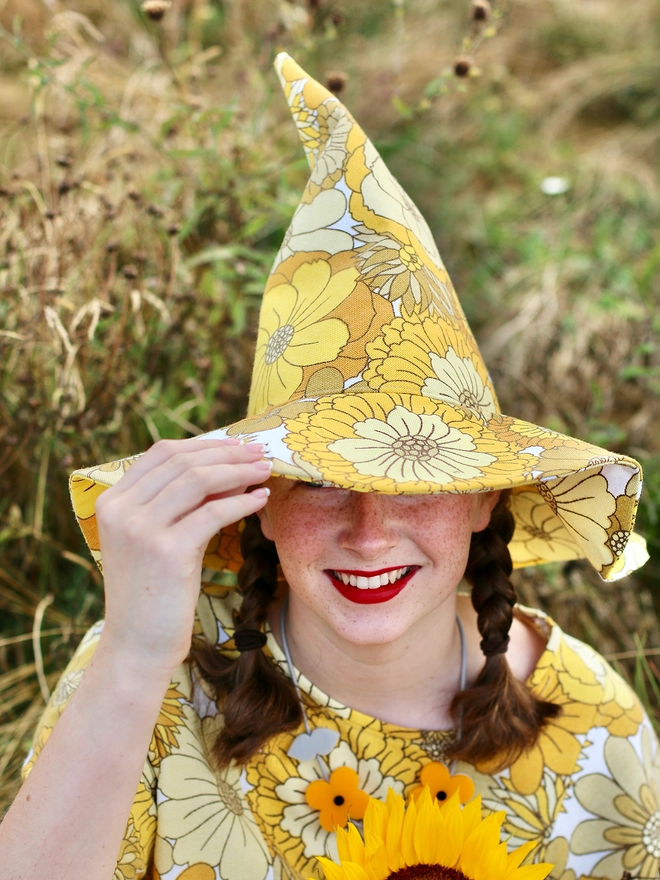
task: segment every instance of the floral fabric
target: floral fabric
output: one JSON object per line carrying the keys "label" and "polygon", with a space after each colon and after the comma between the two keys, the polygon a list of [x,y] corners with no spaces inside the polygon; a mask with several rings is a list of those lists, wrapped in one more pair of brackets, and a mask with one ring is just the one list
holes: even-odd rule
{"label": "floral fabric", "polygon": [[[504,828],[512,849],[527,841],[535,843],[530,860],[552,862],[554,880],[620,880],[624,871],[641,880],[660,876],[660,750],[651,726],[633,692],[594,650],[565,634],[540,612],[524,611],[538,618],[549,634],[547,647],[528,683],[535,693],[562,705],[563,713],[546,728],[535,747],[501,773],[459,762],[451,779],[470,793],[469,777],[487,810],[505,810]],[[304,798],[307,787],[322,777],[315,761],[293,759],[287,752],[300,730],[273,738],[245,767],[237,766],[218,773],[209,754],[223,719],[205,684],[195,680],[186,664],[178,670],[165,697],[118,858],[115,880],[135,880],[145,877],[161,880],[303,880],[322,877],[315,856],[337,857],[336,835],[322,827],[319,813]],[[310,727],[334,730],[339,739],[327,758],[330,771],[346,766],[357,773],[360,790],[384,801],[388,787],[408,797],[424,779],[432,785],[438,773],[430,762],[441,761],[453,732],[410,730],[379,721],[338,703],[297,672],[296,679],[306,698]],[[80,679],[100,637],[102,623],[89,631],[65,672],[41,720],[25,769],[27,775]],[[240,601],[234,591],[208,584],[200,597],[195,631],[234,657],[232,612]],[[266,649],[287,675],[286,661],[270,631]]]}
{"label": "floral fabric", "polygon": [[[509,548],[516,566],[586,557],[605,579],[621,578],[647,559],[642,539],[631,535],[641,486],[641,469],[633,459],[501,414],[494,387],[426,222],[346,108],[284,53],[276,59],[276,68],[310,166],[310,177],[269,276],[262,303],[247,419],[205,435],[218,438],[228,435],[263,443],[276,475],[321,482],[361,491],[419,494],[515,489],[511,504],[517,527]],[[117,481],[134,459],[78,470],[71,478],[72,503],[92,553],[101,564],[93,503],[100,492]],[[235,571],[240,565],[236,526],[230,526],[209,544],[205,565]]]}

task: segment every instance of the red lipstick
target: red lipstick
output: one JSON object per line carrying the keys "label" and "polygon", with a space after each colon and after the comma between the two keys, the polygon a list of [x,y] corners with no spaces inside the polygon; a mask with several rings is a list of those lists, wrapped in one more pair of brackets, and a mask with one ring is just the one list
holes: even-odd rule
{"label": "red lipstick", "polygon": [[[333,574],[332,570],[326,570],[325,572],[333,585],[343,597],[357,604],[376,604],[386,602],[398,595],[404,588],[419,568],[419,566],[411,566],[409,572],[394,583],[371,589],[361,589],[355,586],[345,584]],[[341,573],[358,576],[374,576],[396,570],[403,566],[395,566],[375,571],[368,572],[356,570],[341,570]]]}

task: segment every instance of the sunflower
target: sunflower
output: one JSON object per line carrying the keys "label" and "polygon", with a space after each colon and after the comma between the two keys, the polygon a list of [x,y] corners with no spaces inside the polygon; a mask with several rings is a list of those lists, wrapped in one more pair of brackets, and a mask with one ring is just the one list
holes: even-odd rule
{"label": "sunflower", "polygon": [[327,880],[544,880],[552,869],[552,865],[544,863],[519,867],[534,845],[531,841],[507,855],[506,843],[500,843],[500,831],[505,812],[497,812],[482,820],[480,797],[476,798],[461,809],[458,791],[441,806],[431,796],[430,789],[425,789],[417,801],[411,799],[406,808],[403,798],[389,790],[386,803],[371,799],[364,818],[364,843],[355,826],[349,824],[347,832],[337,829],[339,865],[326,858],[319,858]]}

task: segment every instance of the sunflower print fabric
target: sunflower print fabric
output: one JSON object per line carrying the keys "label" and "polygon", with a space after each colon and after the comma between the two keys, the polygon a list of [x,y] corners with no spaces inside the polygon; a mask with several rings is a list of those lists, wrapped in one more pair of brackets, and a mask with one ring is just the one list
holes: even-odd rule
{"label": "sunflower print fabric", "polygon": [[[364,794],[384,802],[390,789],[404,797],[419,796],[420,783],[428,784],[437,797],[449,797],[457,791],[462,802],[480,794],[486,811],[504,811],[503,831],[510,849],[531,843],[530,862],[551,862],[553,880],[621,880],[624,871],[641,880],[660,876],[660,748],[635,694],[595,651],[567,635],[539,612],[522,609],[548,632],[548,644],[528,684],[537,695],[560,704],[563,712],[544,730],[536,746],[501,773],[460,762],[450,773],[441,765],[453,732],[410,730],[379,721],[334,701],[298,672],[296,678],[305,698],[311,731],[322,728],[334,735],[326,763],[330,771],[341,770]],[[233,766],[219,774],[209,754],[223,719],[204,682],[199,682],[186,664],[177,671],[165,698],[118,857],[115,880],[138,880],[145,877],[161,880],[305,880],[323,877],[316,857],[338,858],[336,838],[321,813],[332,806],[321,797],[315,810],[306,799],[307,787],[322,780],[317,762],[290,756],[292,742],[305,728],[275,737],[245,766]],[[23,772],[27,775],[81,678],[99,640],[102,623],[88,633],[61,679],[41,720]],[[208,583],[201,592],[194,637],[205,637],[233,658],[233,612],[241,601],[234,591]],[[270,630],[266,649],[286,676],[286,661]]]}
{"label": "sunflower print fabric", "polygon": [[[263,443],[276,475],[331,484],[353,490],[417,494],[515,489],[511,504],[517,527],[509,548],[516,566],[586,557],[605,580],[624,576],[646,561],[645,543],[632,532],[641,485],[641,469],[635,460],[502,414],[487,370],[427,223],[347,109],[284,53],[274,64],[310,166],[310,177],[270,273],[262,301],[247,419],[205,435],[212,437],[232,436]],[[117,481],[134,458],[77,471],[70,480],[73,505],[93,556],[101,564],[93,504],[100,491]],[[230,526],[208,545],[205,566],[234,571],[240,566],[236,526]]]}

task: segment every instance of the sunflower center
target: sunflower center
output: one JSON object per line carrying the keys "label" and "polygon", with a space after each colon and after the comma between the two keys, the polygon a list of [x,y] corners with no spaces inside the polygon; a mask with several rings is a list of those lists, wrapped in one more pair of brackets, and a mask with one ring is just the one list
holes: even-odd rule
{"label": "sunflower center", "polygon": [[292,340],[295,331],[293,325],[287,324],[277,329],[270,338],[267,345],[265,356],[265,362],[269,365],[275,362],[284,352]]}
{"label": "sunflower center", "polygon": [[660,858],[660,811],[655,811],[650,817],[645,824],[642,833],[642,841],[648,852],[653,858]]}
{"label": "sunflower center", "polygon": [[218,780],[218,789],[219,795],[226,808],[231,812],[238,816],[242,815],[244,811],[240,799],[233,787],[223,780]]}
{"label": "sunflower center", "polygon": [[433,458],[438,454],[439,448],[437,442],[424,437],[405,436],[397,438],[392,445],[392,449],[396,454],[402,458],[410,460],[425,461]]}
{"label": "sunflower center", "polygon": [[385,880],[467,880],[466,876],[460,871],[456,869],[436,864],[432,865],[426,864],[421,864],[403,868],[389,875]]}

